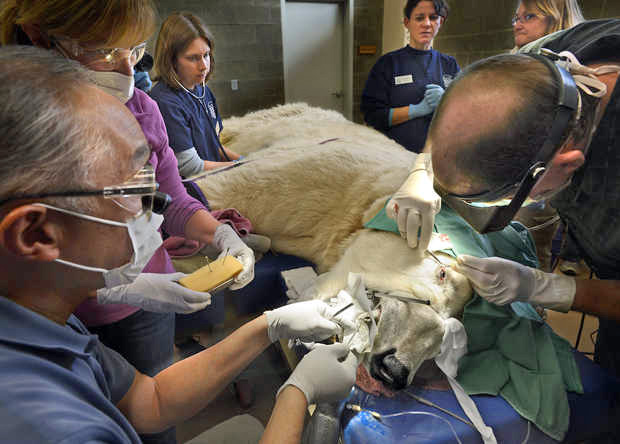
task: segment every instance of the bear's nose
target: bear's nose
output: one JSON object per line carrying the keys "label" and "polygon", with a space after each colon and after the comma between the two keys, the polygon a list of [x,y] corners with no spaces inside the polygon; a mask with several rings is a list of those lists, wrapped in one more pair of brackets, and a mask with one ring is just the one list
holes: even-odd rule
{"label": "bear's nose", "polygon": [[376,379],[382,381],[385,385],[394,390],[399,390],[405,388],[407,384],[409,372],[406,366],[399,361],[395,355],[395,348],[383,353],[373,356],[371,360],[371,376]]}

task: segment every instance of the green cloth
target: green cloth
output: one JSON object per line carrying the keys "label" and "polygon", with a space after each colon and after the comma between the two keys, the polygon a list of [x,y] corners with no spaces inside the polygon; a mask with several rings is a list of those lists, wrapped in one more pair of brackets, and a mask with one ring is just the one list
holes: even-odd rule
{"label": "green cloth", "polygon": [[393,232],[400,235],[396,221],[388,217],[385,209],[389,200],[388,198],[382,210],[376,215],[368,222],[363,226],[366,228],[376,229],[376,230]]}
{"label": "green cloth", "polygon": [[[468,394],[501,395],[520,415],[536,424],[543,432],[561,442],[569,427],[569,407],[566,391],[583,393],[580,375],[569,343],[555,334],[542,320],[531,304],[516,302],[508,306],[496,306],[475,294],[464,310],[463,321],[468,337],[468,354],[461,359],[457,379]],[[479,257],[497,256],[516,261],[528,266],[538,267],[535,246],[527,229],[520,224],[515,222],[499,232],[480,235],[449,207],[444,205],[435,219],[435,231],[448,234],[454,247],[452,254],[467,254]],[[397,224],[385,214],[385,208],[364,226],[398,233]]]}

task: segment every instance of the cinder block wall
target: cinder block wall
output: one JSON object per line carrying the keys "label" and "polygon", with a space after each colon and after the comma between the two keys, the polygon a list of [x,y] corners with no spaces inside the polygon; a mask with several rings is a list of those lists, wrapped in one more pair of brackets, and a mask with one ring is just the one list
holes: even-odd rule
{"label": "cinder block wall", "polygon": [[[156,0],[161,20],[174,11],[189,11],[201,17],[214,35],[216,46],[215,54],[217,65],[214,75],[208,82],[216,97],[222,116],[241,115],[251,111],[284,103],[284,78],[280,0]],[[361,93],[368,73],[380,54],[382,45],[383,0],[356,0],[354,7],[354,37],[355,41],[354,64],[354,120],[361,121],[359,109]],[[359,45],[377,45],[377,54],[372,56],[357,54]],[[231,91],[231,79],[239,80],[239,91]],[[155,35],[149,48],[154,47]]]}
{"label": "cinder block wall", "polygon": [[[434,47],[440,51],[455,57],[462,67],[482,58],[509,51],[514,45],[510,20],[516,9],[518,0],[448,0],[451,7],[451,13],[435,40]],[[578,0],[586,19],[591,19],[607,17],[620,17],[620,0]]]}
{"label": "cinder block wall", "polygon": [[[233,115],[242,115],[248,112],[284,103],[284,78],[280,0],[156,0],[161,20],[176,11],[188,11],[200,16],[207,25],[214,36],[216,65],[215,73],[209,81],[209,86],[215,94],[220,112],[224,118]],[[234,92],[231,88],[232,79],[238,79],[239,89]]]}
{"label": "cinder block wall", "polygon": [[[247,112],[284,103],[281,14],[279,0],[156,0],[161,19],[165,18],[170,12],[185,10],[199,15],[209,27],[215,38],[217,63],[216,73],[208,83],[216,95],[222,116],[241,115]],[[451,14],[435,41],[435,48],[456,57],[460,65],[464,66],[481,58],[510,50],[513,45],[512,31],[510,20],[516,8],[517,0],[450,0]],[[381,53],[382,44],[384,0],[356,0],[354,14],[354,100],[353,107],[354,121],[363,122],[359,108],[362,91],[369,72]],[[620,17],[620,0],[579,0],[586,18]],[[359,45],[376,45],[377,53],[373,55],[359,55]],[[232,91],[230,82],[233,78],[239,80],[239,91]]]}

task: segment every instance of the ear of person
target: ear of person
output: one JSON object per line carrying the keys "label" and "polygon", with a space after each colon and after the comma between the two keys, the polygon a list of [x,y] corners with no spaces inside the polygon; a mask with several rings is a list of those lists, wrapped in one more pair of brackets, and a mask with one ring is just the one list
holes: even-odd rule
{"label": "ear of person", "polygon": [[0,222],[0,245],[12,254],[23,258],[46,261],[52,261],[59,257],[58,238],[59,234],[59,227],[48,219],[48,212],[46,208],[32,205],[24,205],[11,210]]}

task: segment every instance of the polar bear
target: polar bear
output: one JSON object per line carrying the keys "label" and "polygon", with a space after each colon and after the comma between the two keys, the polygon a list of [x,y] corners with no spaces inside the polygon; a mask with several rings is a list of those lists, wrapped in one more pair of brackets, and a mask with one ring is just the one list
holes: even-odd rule
{"label": "polar bear", "polygon": [[[362,363],[372,376],[392,389],[400,389],[410,384],[421,363],[439,354],[444,331],[443,320],[460,314],[473,292],[466,278],[429,256],[420,261],[415,259],[405,241],[395,233],[364,228],[364,224],[373,218],[405,179],[416,155],[374,130],[348,121],[337,113],[297,104],[282,106],[226,121],[223,142],[228,147],[247,156],[245,163],[232,169],[207,176],[197,182],[214,209],[235,208],[252,221],[255,232],[270,237],[274,251],[299,256],[314,263],[321,274],[315,289],[317,298],[328,300],[346,286],[349,272],[361,273],[368,289],[379,292],[399,292],[430,301],[430,305],[378,297],[373,313],[377,318],[378,333],[371,352],[363,356]],[[441,261],[448,265],[453,258],[446,255]]]}

